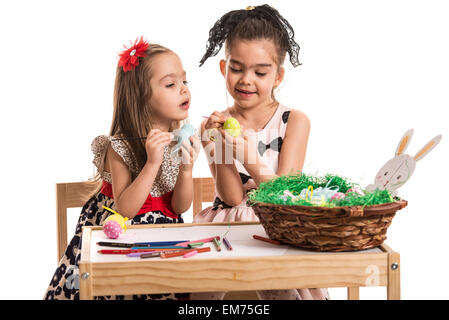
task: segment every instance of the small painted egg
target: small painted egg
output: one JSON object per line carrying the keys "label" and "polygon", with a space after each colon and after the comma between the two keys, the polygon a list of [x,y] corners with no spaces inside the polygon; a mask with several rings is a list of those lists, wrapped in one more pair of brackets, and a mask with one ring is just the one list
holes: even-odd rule
{"label": "small painted egg", "polygon": [[123,230],[119,222],[112,220],[108,220],[110,221],[106,221],[103,226],[103,230],[105,234],[108,238],[115,239],[116,239],[119,237]]}
{"label": "small painted egg", "polygon": [[351,194],[349,193],[354,193],[355,195],[359,195],[361,196],[365,194],[359,189],[357,188],[351,188],[347,190],[346,195]]}
{"label": "small painted egg", "polygon": [[345,194],[341,193],[342,192],[337,192],[331,197],[331,201],[337,199],[341,199],[345,198]]}
{"label": "small painted egg", "polygon": [[110,215],[109,217],[105,219],[104,223],[108,222],[109,221],[114,221],[118,223],[122,228],[125,228],[125,222],[129,219],[126,217],[124,217],[117,213]]}
{"label": "small painted egg", "polygon": [[232,117],[228,117],[223,126],[223,129],[230,135],[234,137],[238,137],[241,133],[241,128],[239,123],[238,120]]}

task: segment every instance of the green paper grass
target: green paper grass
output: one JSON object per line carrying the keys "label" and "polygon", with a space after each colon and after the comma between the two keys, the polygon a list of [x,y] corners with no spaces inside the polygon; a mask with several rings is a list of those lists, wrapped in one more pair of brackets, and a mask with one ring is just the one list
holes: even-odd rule
{"label": "green paper grass", "polygon": [[[291,197],[287,197],[287,201],[283,199],[284,191],[288,190],[295,196],[300,194],[302,190],[312,186],[314,190],[320,187],[326,187],[336,189],[337,186],[339,192],[345,193],[350,189],[355,187],[360,189],[359,185],[352,182],[348,179],[337,175],[329,174],[320,177],[303,173],[288,175],[278,177],[260,184],[259,188],[251,191],[248,195],[249,200],[254,202],[289,205],[320,206],[303,199],[292,201]],[[355,193],[349,193],[344,199],[337,199],[323,205],[328,207],[345,206],[364,206],[394,202],[394,200],[388,190],[375,190],[374,192],[366,193],[362,196]]]}

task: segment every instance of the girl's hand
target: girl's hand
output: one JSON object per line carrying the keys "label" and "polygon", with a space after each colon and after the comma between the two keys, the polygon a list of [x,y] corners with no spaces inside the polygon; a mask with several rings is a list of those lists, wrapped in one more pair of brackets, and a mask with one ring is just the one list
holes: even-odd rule
{"label": "girl's hand", "polygon": [[226,117],[221,113],[217,111],[214,111],[208,118],[204,126],[204,127],[206,131],[206,139],[210,141],[216,141],[216,136],[220,134],[219,133],[217,129],[222,128],[225,121],[226,121]]}
{"label": "girl's hand", "polygon": [[224,122],[226,121],[226,117],[221,113],[217,111],[214,111],[208,118],[205,124],[205,128],[208,129],[219,128],[223,127]]}
{"label": "girl's hand", "polygon": [[158,129],[154,129],[149,132],[145,144],[147,155],[147,163],[156,166],[160,166],[163,160],[164,148],[166,146],[171,142],[173,138],[173,134],[168,132],[163,132]]}
{"label": "girl's hand", "polygon": [[181,150],[182,162],[180,168],[181,171],[185,172],[192,171],[194,162],[195,162],[197,158],[201,148],[201,144],[199,138],[195,135],[194,135],[190,137],[190,143],[186,141],[184,141],[180,148]]}

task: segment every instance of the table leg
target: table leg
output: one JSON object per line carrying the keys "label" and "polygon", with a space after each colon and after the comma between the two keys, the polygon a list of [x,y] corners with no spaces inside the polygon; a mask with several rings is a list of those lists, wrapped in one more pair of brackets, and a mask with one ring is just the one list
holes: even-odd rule
{"label": "table leg", "polygon": [[80,300],[91,300],[93,299],[92,290],[92,280],[90,264],[80,263],[79,267],[80,285],[80,290],[79,292],[80,296]]}
{"label": "table leg", "polygon": [[388,276],[387,297],[388,300],[400,300],[400,256],[398,252],[393,252],[389,254],[388,265]]}
{"label": "table leg", "polygon": [[359,300],[359,287],[349,287],[348,286],[347,291],[348,300]]}

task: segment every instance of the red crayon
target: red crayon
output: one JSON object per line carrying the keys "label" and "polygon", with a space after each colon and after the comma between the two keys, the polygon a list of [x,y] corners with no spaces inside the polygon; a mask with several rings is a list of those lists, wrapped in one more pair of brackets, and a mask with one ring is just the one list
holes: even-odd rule
{"label": "red crayon", "polygon": [[278,245],[282,245],[281,244],[279,241],[270,239],[268,238],[262,237],[257,235],[253,235],[253,238],[259,240],[274,244]]}
{"label": "red crayon", "polygon": [[151,249],[151,247],[148,248],[150,249],[127,249],[119,250],[121,249],[109,250],[98,250],[98,253],[103,254],[127,254],[141,252],[149,252],[168,251],[176,251],[180,249]]}

